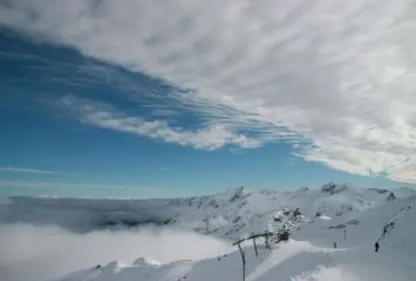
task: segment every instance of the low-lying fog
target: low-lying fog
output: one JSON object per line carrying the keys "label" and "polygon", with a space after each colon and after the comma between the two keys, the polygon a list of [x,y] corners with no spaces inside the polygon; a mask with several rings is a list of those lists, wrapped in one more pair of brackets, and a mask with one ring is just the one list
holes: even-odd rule
{"label": "low-lying fog", "polygon": [[137,230],[111,232],[107,231],[92,232],[84,235],[76,234],[55,226],[39,226],[27,224],[0,224],[0,281],[44,281],[51,278],[58,278],[70,272],[94,266],[98,264],[104,265],[112,260],[121,260],[127,262],[132,262],[139,257],[147,257],[163,263],[169,262],[181,259],[198,259],[210,257],[229,251],[231,247],[229,243],[210,237],[175,229],[148,227]]}

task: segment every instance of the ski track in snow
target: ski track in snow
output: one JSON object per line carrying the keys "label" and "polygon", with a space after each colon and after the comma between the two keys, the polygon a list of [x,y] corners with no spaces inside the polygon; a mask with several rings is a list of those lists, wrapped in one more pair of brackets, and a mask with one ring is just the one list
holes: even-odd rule
{"label": "ski track in snow", "polygon": [[358,278],[354,274],[340,267],[319,267],[318,269],[311,271],[307,271],[299,275],[290,278],[290,281],[359,281],[363,280]]}
{"label": "ski track in snow", "polygon": [[258,277],[264,274],[281,262],[297,254],[302,251],[312,251],[314,248],[310,243],[306,242],[301,242],[289,241],[289,248],[287,245],[283,244],[272,252],[268,258],[264,261],[248,276],[247,281],[252,281],[257,280]]}
{"label": "ski track in snow", "polygon": [[184,262],[177,266],[176,266],[169,271],[166,276],[166,280],[180,280],[185,276],[192,270],[194,263],[190,261],[186,261],[188,262]]}

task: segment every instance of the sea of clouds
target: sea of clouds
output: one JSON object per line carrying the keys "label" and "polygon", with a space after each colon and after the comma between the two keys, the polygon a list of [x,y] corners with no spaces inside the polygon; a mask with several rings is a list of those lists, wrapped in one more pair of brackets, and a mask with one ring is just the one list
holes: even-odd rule
{"label": "sea of clouds", "polygon": [[104,265],[113,260],[120,260],[127,263],[133,262],[139,257],[146,257],[164,263],[185,259],[198,259],[210,257],[229,251],[230,247],[229,243],[210,237],[170,228],[145,227],[138,230],[112,231],[97,231],[86,234],[76,234],[53,225],[44,226],[22,223],[0,224],[0,281],[43,281],[58,278],[68,273],[100,264]]}

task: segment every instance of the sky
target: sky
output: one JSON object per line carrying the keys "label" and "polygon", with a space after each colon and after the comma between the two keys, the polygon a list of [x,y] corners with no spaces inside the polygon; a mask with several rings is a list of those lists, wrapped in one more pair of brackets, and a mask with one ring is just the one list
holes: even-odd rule
{"label": "sky", "polygon": [[339,3],[325,1],[275,0],[251,1],[247,0],[111,1],[86,1],[14,0],[0,3],[0,195],[30,195],[108,197],[171,197],[213,193],[239,186],[260,189],[290,190],[304,186],[317,187],[329,181],[342,182],[379,188],[416,187],[416,52],[411,34],[416,34],[415,4],[411,1],[355,0]]}

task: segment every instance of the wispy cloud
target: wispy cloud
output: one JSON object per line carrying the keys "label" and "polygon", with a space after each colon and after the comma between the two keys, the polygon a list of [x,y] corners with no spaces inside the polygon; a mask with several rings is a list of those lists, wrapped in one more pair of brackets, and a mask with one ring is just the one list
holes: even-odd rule
{"label": "wispy cloud", "polygon": [[170,127],[166,121],[162,120],[154,120],[148,121],[141,117],[137,116],[129,116],[109,105],[71,96],[67,96],[60,100],[60,104],[66,107],[74,117],[78,118],[82,122],[86,124],[108,129],[144,136],[186,146],[210,150],[215,150],[227,144],[237,145],[246,148],[255,148],[261,146],[264,140],[261,138],[251,138],[233,131],[233,127],[228,126],[227,124],[213,123],[196,130],[186,130],[180,127]]}
{"label": "wispy cloud", "polygon": [[[0,187],[7,188],[38,189],[43,190],[41,189],[47,190],[51,196],[58,195],[67,194],[68,191],[79,190],[79,189],[88,190],[92,194],[94,191],[99,192],[107,191],[106,194],[115,194],[115,197],[151,198],[158,197],[170,197],[187,196],[186,192],[172,188],[149,187],[137,186],[133,185],[113,184],[88,183],[65,181],[33,181],[0,179]],[[97,196],[99,196],[97,192]]]}
{"label": "wispy cloud", "polygon": [[54,174],[57,172],[52,171],[35,169],[21,168],[17,167],[5,166],[0,166],[0,174],[1,172],[10,173],[20,173],[39,174],[43,174],[45,175],[50,174]]}
{"label": "wispy cloud", "polygon": [[[71,189],[75,187],[79,187],[81,186],[86,188],[111,189],[116,189],[121,186],[113,185],[92,184],[88,183],[85,184],[65,182],[41,181],[36,181],[10,180],[6,180],[0,179],[0,186],[10,187],[23,188],[58,188]],[[122,188],[133,189],[135,187],[128,186],[122,186]]]}
{"label": "wispy cloud", "polygon": [[244,152],[241,148],[236,148],[232,147],[234,148],[230,148],[228,151],[233,154],[237,155],[241,155],[245,153]]}
{"label": "wispy cloud", "polygon": [[156,116],[164,117],[177,116],[179,113],[177,111],[167,108],[158,108],[154,110],[153,110],[152,114]]}
{"label": "wispy cloud", "polygon": [[[177,100],[188,109],[194,110],[206,118],[205,128],[197,131],[187,131],[182,128],[172,128],[163,121],[146,121],[139,117],[122,115],[117,111],[82,112],[84,122],[98,126],[143,135],[185,145],[214,149],[230,143],[243,147],[255,147],[267,142],[279,140],[289,132],[302,139],[293,140],[301,143],[295,154],[307,160],[324,163],[330,167],[355,174],[368,175],[383,173],[391,179],[407,182],[416,182],[416,115],[415,52],[409,36],[416,33],[416,20],[410,12],[414,4],[404,0],[375,0],[367,3],[360,0],[338,2],[318,1],[268,0],[251,2],[244,0],[180,0],[173,3],[166,1],[103,1],[99,2],[76,0],[63,3],[44,0],[16,1],[0,8],[0,24],[34,35],[40,35],[43,39],[75,47],[86,55],[125,66],[131,70],[161,77],[182,88],[195,89],[194,93],[174,92],[158,96]],[[246,129],[259,132],[261,136],[253,139],[238,132]]]}

